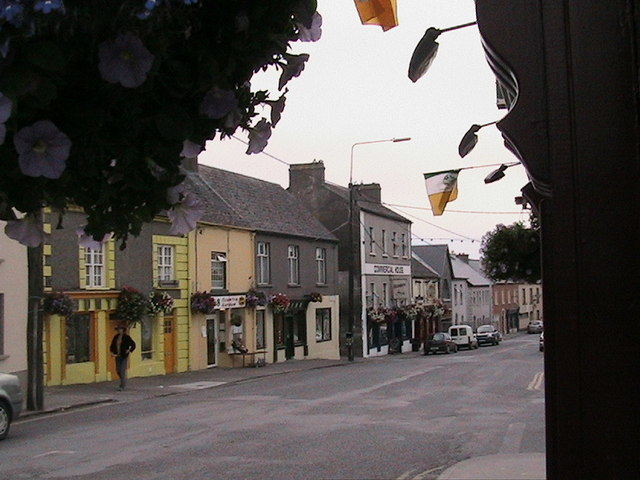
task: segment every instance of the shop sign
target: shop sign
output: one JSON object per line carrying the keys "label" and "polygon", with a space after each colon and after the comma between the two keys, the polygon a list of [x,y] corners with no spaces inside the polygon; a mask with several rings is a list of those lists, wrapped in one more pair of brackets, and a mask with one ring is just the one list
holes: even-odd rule
{"label": "shop sign", "polygon": [[365,263],[364,266],[364,274],[371,275],[396,275],[411,276],[411,269],[410,265],[377,264]]}
{"label": "shop sign", "polygon": [[244,308],[246,304],[246,295],[231,295],[227,296],[215,296],[216,303],[217,308],[224,310],[224,309],[237,308]]}

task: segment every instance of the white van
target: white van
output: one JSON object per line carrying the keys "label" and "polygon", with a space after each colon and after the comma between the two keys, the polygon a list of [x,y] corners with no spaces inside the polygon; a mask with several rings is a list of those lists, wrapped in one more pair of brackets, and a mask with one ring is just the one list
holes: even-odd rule
{"label": "white van", "polygon": [[449,334],[455,343],[460,347],[465,347],[469,349],[478,349],[478,343],[476,335],[473,333],[473,329],[468,325],[452,325],[448,330]]}

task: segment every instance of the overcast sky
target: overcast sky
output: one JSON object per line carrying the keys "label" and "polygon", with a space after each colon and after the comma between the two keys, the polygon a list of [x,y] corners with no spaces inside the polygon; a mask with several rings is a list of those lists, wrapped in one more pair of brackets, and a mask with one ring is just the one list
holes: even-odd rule
{"label": "overcast sky", "polygon": [[[498,130],[493,125],[480,130],[477,148],[462,160],[456,152],[460,139],[472,124],[484,124],[501,118],[506,112],[496,108],[495,79],[485,60],[476,26],[441,34],[438,54],[427,74],[414,84],[407,76],[408,65],[414,48],[428,27],[445,28],[475,20],[474,0],[399,0],[399,26],[385,32],[379,27],[361,25],[353,0],[318,0],[318,10],[323,18],[322,38],[316,43],[295,42],[294,53],[310,53],[310,58],[303,73],[289,82],[286,107],[263,154],[245,155],[246,145],[237,139],[209,142],[199,162],[288,186],[288,163],[304,163],[323,159],[328,182],[348,186],[351,150],[353,143],[412,136],[411,142],[359,145],[354,148],[353,182],[381,183],[383,203],[411,220],[414,243],[448,244],[451,251],[477,258],[481,237],[498,223],[511,224],[529,217],[513,200],[528,181],[524,168],[518,165],[506,170],[506,178],[486,186],[482,179],[496,167],[465,170],[460,173],[458,199],[448,205],[442,216],[432,216],[422,173],[473,166],[515,162],[515,158],[504,146]],[[265,75],[255,86],[271,90],[277,99],[277,75]],[[237,137],[247,140],[239,131]]]}

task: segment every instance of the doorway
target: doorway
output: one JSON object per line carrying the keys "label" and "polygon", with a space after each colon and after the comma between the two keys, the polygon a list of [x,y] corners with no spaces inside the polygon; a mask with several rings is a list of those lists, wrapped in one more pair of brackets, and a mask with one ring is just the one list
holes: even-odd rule
{"label": "doorway", "polygon": [[218,365],[218,344],[220,336],[220,331],[219,312],[213,315],[207,316],[206,321],[207,354],[207,363],[210,367]]}
{"label": "doorway", "polygon": [[175,345],[175,330],[176,316],[169,316],[165,315],[163,321],[164,347],[164,362],[165,374],[175,373],[176,348]]}

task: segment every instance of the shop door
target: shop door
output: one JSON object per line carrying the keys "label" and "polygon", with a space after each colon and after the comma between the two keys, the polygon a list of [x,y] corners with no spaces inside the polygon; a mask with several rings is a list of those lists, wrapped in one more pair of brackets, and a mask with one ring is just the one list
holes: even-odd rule
{"label": "shop door", "polygon": [[207,341],[207,362],[209,366],[216,366],[218,362],[217,356],[218,348],[217,350],[218,340],[218,319],[215,317],[211,317],[206,319]]}
{"label": "shop door", "polygon": [[175,373],[176,350],[175,343],[175,316],[165,316],[163,320],[164,348],[164,365],[166,374]]}
{"label": "shop door", "polygon": [[111,354],[110,349],[111,343],[116,333],[116,326],[120,323],[117,319],[110,318],[107,324],[107,333],[106,338],[107,344],[106,348],[107,356],[107,371],[111,377],[108,377],[112,380],[118,379],[115,361],[115,357]]}
{"label": "shop door", "polygon": [[286,314],[284,318],[285,350],[285,359],[290,359],[295,356],[294,337],[294,316],[290,314]]}

